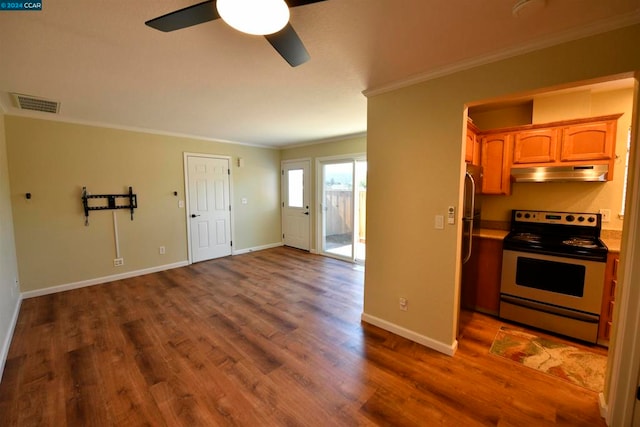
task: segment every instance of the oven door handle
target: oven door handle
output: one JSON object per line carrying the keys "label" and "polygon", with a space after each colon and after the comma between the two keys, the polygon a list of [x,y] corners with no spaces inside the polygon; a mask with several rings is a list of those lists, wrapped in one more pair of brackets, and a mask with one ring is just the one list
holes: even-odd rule
{"label": "oven door handle", "polygon": [[[469,211],[471,216],[467,217],[463,217],[463,221],[469,221],[469,233],[468,238],[467,253],[464,258],[462,262],[464,264],[468,262],[471,257],[472,253],[472,247],[473,225],[473,218],[475,210],[475,204],[476,184],[474,179],[471,173],[466,172],[465,179],[468,179],[471,184],[471,205]],[[467,214],[464,211],[463,214]]]}

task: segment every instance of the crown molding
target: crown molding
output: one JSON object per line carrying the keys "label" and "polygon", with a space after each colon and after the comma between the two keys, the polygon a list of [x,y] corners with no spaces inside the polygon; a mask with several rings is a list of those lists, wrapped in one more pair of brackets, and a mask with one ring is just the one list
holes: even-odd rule
{"label": "crown molding", "polygon": [[492,53],[413,75],[404,79],[384,84],[367,89],[361,93],[368,98],[431,80],[517,56],[576,40],[626,27],[640,23],[640,8],[634,12],[625,16],[596,22],[596,23],[567,31],[514,48]]}

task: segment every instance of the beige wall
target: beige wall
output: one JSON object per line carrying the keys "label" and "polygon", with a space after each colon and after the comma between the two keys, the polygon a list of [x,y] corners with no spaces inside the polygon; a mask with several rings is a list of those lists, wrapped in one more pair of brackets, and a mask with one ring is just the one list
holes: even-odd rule
{"label": "beige wall", "polygon": [[[178,200],[185,200],[184,189],[183,152],[190,152],[232,156],[232,189],[233,193],[234,251],[280,243],[279,171],[280,153],[276,150],[192,139],[11,116],[6,116],[6,135],[17,252],[22,291],[30,291],[187,261],[187,244],[185,209],[178,207]],[[80,195],[83,185],[93,194],[122,193],[131,185],[138,198],[138,205],[132,222],[126,210],[90,212],[89,226],[85,227]],[[117,214],[121,255],[126,263],[121,267],[113,267],[115,252],[112,212]],[[244,167],[237,168],[236,157],[244,158]],[[166,246],[166,255],[159,255],[160,245]],[[249,202],[246,206],[239,202],[245,196]],[[26,192],[33,194],[30,201],[24,197]]]}
{"label": "beige wall", "polygon": [[339,140],[314,144],[308,144],[296,147],[284,148],[281,152],[281,157],[283,161],[290,160],[309,159],[311,163],[311,192],[310,196],[311,210],[311,250],[317,253],[320,249],[317,240],[317,220],[319,213],[316,204],[317,193],[316,172],[316,159],[327,157],[332,157],[344,155],[366,154],[366,136],[358,136],[360,137],[347,138]]}
{"label": "beige wall", "polygon": [[616,148],[617,159],[614,168],[614,180],[604,183],[512,183],[512,196],[482,196],[482,218],[488,220],[509,221],[511,209],[541,209],[588,212],[597,212],[602,208],[611,210],[611,221],[603,224],[603,229],[622,230],[623,222],[618,215],[621,209],[624,179],[624,165],[629,127],[631,123],[633,102],[633,88],[593,93],[586,91],[536,98],[534,105],[534,123],[545,123],[570,119],[624,113],[618,121]]}
{"label": "beige wall", "polygon": [[8,166],[6,153],[5,120],[4,114],[0,114],[0,379],[11,339],[12,321],[18,307],[19,294],[18,289],[15,285],[18,275],[10,197]]}
{"label": "beige wall", "polygon": [[[459,224],[445,226],[444,230],[434,229],[434,215],[446,213],[447,205],[461,206],[462,149],[463,116],[465,105],[601,77],[640,70],[640,56],[627,54],[635,50],[640,40],[640,25],[622,29],[540,50],[392,91],[368,94],[368,130],[367,143],[368,169],[367,266],[365,272],[364,315],[387,323],[397,329],[448,348],[455,346],[459,295],[459,260],[461,229]],[[408,299],[409,311],[399,311],[398,300],[401,296]]]}

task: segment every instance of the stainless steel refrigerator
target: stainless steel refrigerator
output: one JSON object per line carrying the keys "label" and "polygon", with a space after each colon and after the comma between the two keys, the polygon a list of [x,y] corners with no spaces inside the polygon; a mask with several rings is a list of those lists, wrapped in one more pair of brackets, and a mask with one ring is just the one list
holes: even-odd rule
{"label": "stainless steel refrigerator", "polygon": [[481,193],[482,179],[482,171],[481,167],[472,165],[467,165],[467,170],[465,175],[464,188],[464,200],[462,212],[463,231],[462,254],[462,258],[463,264],[466,263],[471,259],[473,251],[473,238],[474,230],[478,231],[480,227],[480,200],[477,196]]}

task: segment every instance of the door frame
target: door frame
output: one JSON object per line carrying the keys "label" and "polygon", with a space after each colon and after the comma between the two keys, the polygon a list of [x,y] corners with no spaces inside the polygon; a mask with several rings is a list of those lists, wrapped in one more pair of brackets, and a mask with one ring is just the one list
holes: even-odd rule
{"label": "door frame", "polygon": [[[280,195],[281,217],[281,236],[283,235],[285,230],[284,223],[285,216],[284,215],[285,188],[284,171],[285,165],[293,163],[297,163],[306,162],[307,164],[309,173],[303,178],[308,185],[308,189],[304,189],[309,203],[309,217],[308,215],[309,223],[309,233],[308,237],[309,247],[308,251],[311,253],[315,253],[314,246],[312,240],[313,233],[312,230],[312,226],[314,223],[314,207],[313,186],[312,182],[313,172],[311,158],[300,158],[298,159],[293,159],[281,160],[280,169]],[[284,246],[284,237],[281,242]]]}
{"label": "door frame", "polygon": [[190,220],[189,187],[188,158],[191,157],[199,157],[215,159],[227,160],[229,165],[229,201],[231,209],[230,214],[231,250],[231,255],[235,255],[235,247],[233,243],[235,234],[234,225],[234,206],[233,185],[232,156],[218,155],[205,153],[183,152],[184,191],[184,199],[187,243],[188,264],[193,264]]}
{"label": "door frame", "polygon": [[[323,215],[322,208],[324,201],[322,200],[323,194],[323,172],[322,168],[324,163],[343,160],[354,164],[354,169],[353,174],[355,179],[355,162],[359,161],[363,161],[367,162],[367,153],[354,153],[321,157],[315,158],[315,194],[314,201],[317,208],[318,215],[316,215],[315,225],[316,231],[316,253],[325,256],[348,261],[358,264],[365,264],[360,260],[356,259],[355,245],[352,250],[353,255],[351,259],[332,254],[324,250],[323,243]],[[353,211],[355,216],[355,196],[353,199]],[[354,181],[354,192],[356,185]],[[353,239],[355,242],[355,235]]]}
{"label": "door frame", "polygon": [[614,313],[613,347],[609,349],[610,353],[605,380],[605,391],[609,390],[607,396],[600,394],[600,406],[608,425],[632,425],[640,413],[640,402],[635,398],[640,376],[640,322],[640,281],[640,200],[640,72],[635,75],[635,93],[633,110],[629,170],[626,198],[626,209],[622,234],[622,242],[620,254],[620,266],[622,275],[619,279],[620,285],[616,299],[616,309]]}

